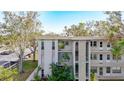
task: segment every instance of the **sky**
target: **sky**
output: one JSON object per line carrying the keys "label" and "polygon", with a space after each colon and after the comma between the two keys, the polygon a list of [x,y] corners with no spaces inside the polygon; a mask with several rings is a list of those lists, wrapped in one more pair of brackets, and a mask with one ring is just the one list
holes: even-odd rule
{"label": "sky", "polygon": [[62,32],[64,28],[64,26],[68,26],[68,27],[74,24],[77,24],[81,22],[85,22],[95,20],[105,20],[106,18],[106,14],[105,16],[104,12],[96,11],[48,11],[44,12],[40,12],[40,19],[42,23],[43,29],[47,32],[49,32],[62,33]]}
{"label": "sky", "polygon": [[[45,30],[46,33],[53,32],[58,33],[58,34],[63,32],[64,28],[64,26],[67,26],[68,27],[74,24],[76,25],[77,24],[81,22],[85,22],[95,20],[106,20],[107,16],[107,15],[103,13],[105,12],[99,11],[42,11],[44,12],[39,12],[39,20],[41,21],[42,25],[43,28],[41,29]],[[0,14],[0,23],[2,20],[3,15],[1,14],[2,12]],[[124,14],[123,17],[124,19]]]}

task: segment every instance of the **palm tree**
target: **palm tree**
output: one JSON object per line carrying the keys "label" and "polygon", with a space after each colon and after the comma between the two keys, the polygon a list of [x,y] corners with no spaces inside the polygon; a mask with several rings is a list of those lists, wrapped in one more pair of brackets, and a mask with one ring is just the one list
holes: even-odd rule
{"label": "palm tree", "polygon": [[122,54],[121,55],[121,50],[120,46],[114,46],[112,49],[112,53],[118,63],[118,61],[119,59]]}
{"label": "palm tree", "polygon": [[118,40],[118,45],[123,49],[124,49],[124,38],[122,39],[119,41]]}
{"label": "palm tree", "polygon": [[116,59],[118,63],[118,60],[121,56],[122,55],[124,54],[124,39],[116,41],[113,45],[112,52],[113,55]]}

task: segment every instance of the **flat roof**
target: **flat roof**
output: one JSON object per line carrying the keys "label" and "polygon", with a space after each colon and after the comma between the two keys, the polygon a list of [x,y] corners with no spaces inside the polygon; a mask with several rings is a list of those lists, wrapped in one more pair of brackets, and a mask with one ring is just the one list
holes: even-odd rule
{"label": "flat roof", "polygon": [[37,40],[106,40],[108,38],[105,37],[101,37],[103,36],[99,37],[101,36],[81,36],[73,37],[59,36],[42,36]]}

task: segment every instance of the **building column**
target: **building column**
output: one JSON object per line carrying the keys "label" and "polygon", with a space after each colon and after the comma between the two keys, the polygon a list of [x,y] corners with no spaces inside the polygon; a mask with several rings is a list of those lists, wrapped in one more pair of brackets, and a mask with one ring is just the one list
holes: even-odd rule
{"label": "building column", "polygon": [[75,40],[73,43],[73,73],[74,71],[73,75],[74,73],[74,78],[76,78],[75,69]]}
{"label": "building column", "polygon": [[38,44],[38,66],[41,66],[41,41],[39,39]]}
{"label": "building column", "polygon": [[86,41],[79,41],[79,81],[85,81],[86,79]]}
{"label": "building column", "polygon": [[59,62],[58,61],[58,40],[56,40],[55,43],[55,63]]}
{"label": "building column", "polygon": [[47,75],[51,75],[51,71],[50,66],[52,63],[52,40],[45,40],[44,43],[44,75],[47,76]]}
{"label": "building column", "polygon": [[90,80],[91,68],[90,61],[91,63],[91,50],[90,45],[90,41],[88,41],[89,45],[88,48],[89,46],[89,80]]}

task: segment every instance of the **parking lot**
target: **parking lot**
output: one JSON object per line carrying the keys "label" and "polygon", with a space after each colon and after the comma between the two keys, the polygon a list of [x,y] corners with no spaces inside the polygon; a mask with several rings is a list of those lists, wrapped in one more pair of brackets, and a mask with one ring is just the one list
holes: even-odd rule
{"label": "parking lot", "polygon": [[[2,50],[1,48],[0,53],[0,66],[3,66],[7,68],[8,67],[14,64],[15,62],[16,64],[19,60],[19,59],[16,53],[9,50]],[[24,54],[24,59],[27,57],[25,56],[31,53],[30,49],[26,49],[26,50]]]}

